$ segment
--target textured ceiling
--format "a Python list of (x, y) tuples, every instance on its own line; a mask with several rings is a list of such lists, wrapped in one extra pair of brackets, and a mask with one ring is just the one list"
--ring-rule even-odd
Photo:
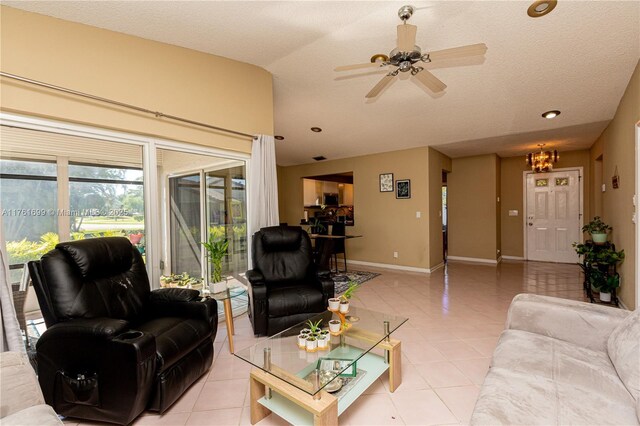
[[(523, 154), (542, 141), (562, 151), (590, 147), (613, 116), (640, 55), (640, 2), (560, 1), (553, 13), (535, 20), (527, 16), (528, 1), (448, 1), (410, 2), (418, 9), (409, 23), (418, 25), (417, 43), (425, 51), (483, 42), (489, 47), (485, 59), (428, 66), (448, 87), (443, 95), (434, 96), (410, 80), (398, 79), (375, 100), (365, 100), (364, 96), (383, 74), (366, 72), (359, 77), (343, 78), (358, 72), (335, 74), (334, 66), (366, 62), (373, 53), (388, 53), (395, 45), (396, 11), (407, 1), (349, 2), (111, 1), (107, 2), (49, 1), (2, 1), (6, 5), (223, 56), (261, 66), (274, 74), (275, 130), (287, 139), (278, 143), (277, 159), (280, 165), (308, 163), (314, 155), (323, 155), (330, 159), (431, 145), (454, 157), (496, 152), (504, 156)], [(555, 120), (544, 120), (539, 114), (552, 108), (563, 111)], [(323, 128), (323, 133), (311, 133), (312, 125)]]

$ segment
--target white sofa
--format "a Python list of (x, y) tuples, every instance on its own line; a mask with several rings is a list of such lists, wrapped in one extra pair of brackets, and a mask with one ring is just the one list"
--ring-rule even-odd
[(501, 335), (493, 356), (490, 369), (484, 381), (471, 420), (471, 425), (557, 425), (562, 424), (585, 425), (638, 425), (640, 421), (640, 309), (634, 312), (581, 302), (528, 294), (522, 294), (515, 297), (509, 309), (506, 329)]
[(1, 352), (0, 357), (0, 426), (56, 426), (63, 425), (52, 407), (46, 405), (35, 373), (28, 360), (26, 354), (14, 352)]

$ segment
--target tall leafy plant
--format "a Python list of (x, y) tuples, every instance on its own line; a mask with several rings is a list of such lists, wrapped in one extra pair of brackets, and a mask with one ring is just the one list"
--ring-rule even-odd
[(201, 243), (208, 253), (208, 257), (212, 265), (211, 278), (212, 282), (215, 283), (222, 281), (222, 262), (228, 250), (229, 241), (225, 239), (214, 239), (212, 235), (208, 242), (201, 242)]

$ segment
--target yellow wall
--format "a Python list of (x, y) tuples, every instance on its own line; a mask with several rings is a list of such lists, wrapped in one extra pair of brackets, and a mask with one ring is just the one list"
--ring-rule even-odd
[[(501, 158), (501, 201), (500, 205), (502, 256), (524, 257), (524, 243), (523, 214), (524, 216), (523, 172), (531, 169), (526, 164), (524, 156)], [(555, 169), (583, 166), (584, 200), (584, 207), (585, 221), (590, 217), (590, 205), (589, 184), (590, 180), (589, 155), (589, 150), (560, 152), (560, 161), (555, 165)], [(508, 216), (508, 210), (518, 210), (518, 216)]]
[[(640, 61), (632, 76), (612, 122), (607, 127), (596, 143), (591, 147), (591, 158), (595, 159), (603, 155), (603, 180), (606, 185), (606, 191), (602, 194), (603, 214), (603, 220), (613, 227), (612, 240), (616, 245), (617, 250), (625, 249), (626, 259), (619, 268), (622, 279), (619, 295), (625, 305), (630, 309), (635, 309), (635, 272), (637, 265), (635, 241), (635, 226), (632, 222), (634, 207), (632, 203), (632, 197), (636, 191), (635, 184), (635, 126), (640, 120)], [(611, 185), (611, 178), (615, 173), (617, 167), (620, 185), (618, 189), (613, 189)], [(592, 190), (598, 190), (597, 183)]]
[(497, 242), (498, 230), (497, 206), (499, 157), (495, 154), (458, 158), (452, 159), (452, 171), (448, 176), (449, 215), (448, 220), (448, 256), (463, 257), (496, 261), (499, 247)]
[[(353, 171), (355, 227), (347, 227), (347, 233), (363, 235), (363, 237), (347, 241), (347, 251), (348, 259), (376, 263), (407, 266), (424, 269), (429, 268), (429, 236), (428, 181), (429, 148), (419, 148), (288, 167), (278, 168), (279, 187), (280, 221), (295, 225), (303, 218), (303, 177)], [(394, 173), (394, 179), (411, 179), (411, 199), (396, 199), (394, 192), (380, 193), (379, 188), (379, 177), (380, 173)], [(400, 253), (398, 259), (393, 258), (393, 251)], [(416, 218), (416, 211), (421, 211), (422, 218)]]
[(447, 156), (430, 147), (428, 152), (429, 162), (429, 178), (428, 215), (423, 212), (423, 218), (428, 216), (429, 224), (429, 248), (430, 268), (437, 266), (443, 262), (443, 245), (442, 222), (442, 174), (443, 170), (450, 172), (452, 160)]
[[(273, 103), (271, 74), (259, 67), (212, 55), (101, 29), (1, 6), (0, 11), (0, 42), (2, 71), (120, 101), (153, 110), (251, 134), (256, 133), (273, 134)], [(127, 110), (35, 87), (4, 78), (1, 82), (1, 110), (92, 125), (245, 152), (250, 152), (251, 142), (246, 138), (233, 137)]]

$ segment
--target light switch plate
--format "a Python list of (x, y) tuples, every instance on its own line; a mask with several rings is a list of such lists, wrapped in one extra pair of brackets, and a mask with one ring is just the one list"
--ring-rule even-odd
[(509, 210), (508, 214), (510, 215), (508, 216), (518, 216), (519, 212), (518, 210)]
[(602, 188), (601, 186), (602, 192), (604, 192), (606, 191), (606, 184), (602, 184)]
[(421, 218), (421, 213), (420, 211), (416, 211), (416, 218)]

